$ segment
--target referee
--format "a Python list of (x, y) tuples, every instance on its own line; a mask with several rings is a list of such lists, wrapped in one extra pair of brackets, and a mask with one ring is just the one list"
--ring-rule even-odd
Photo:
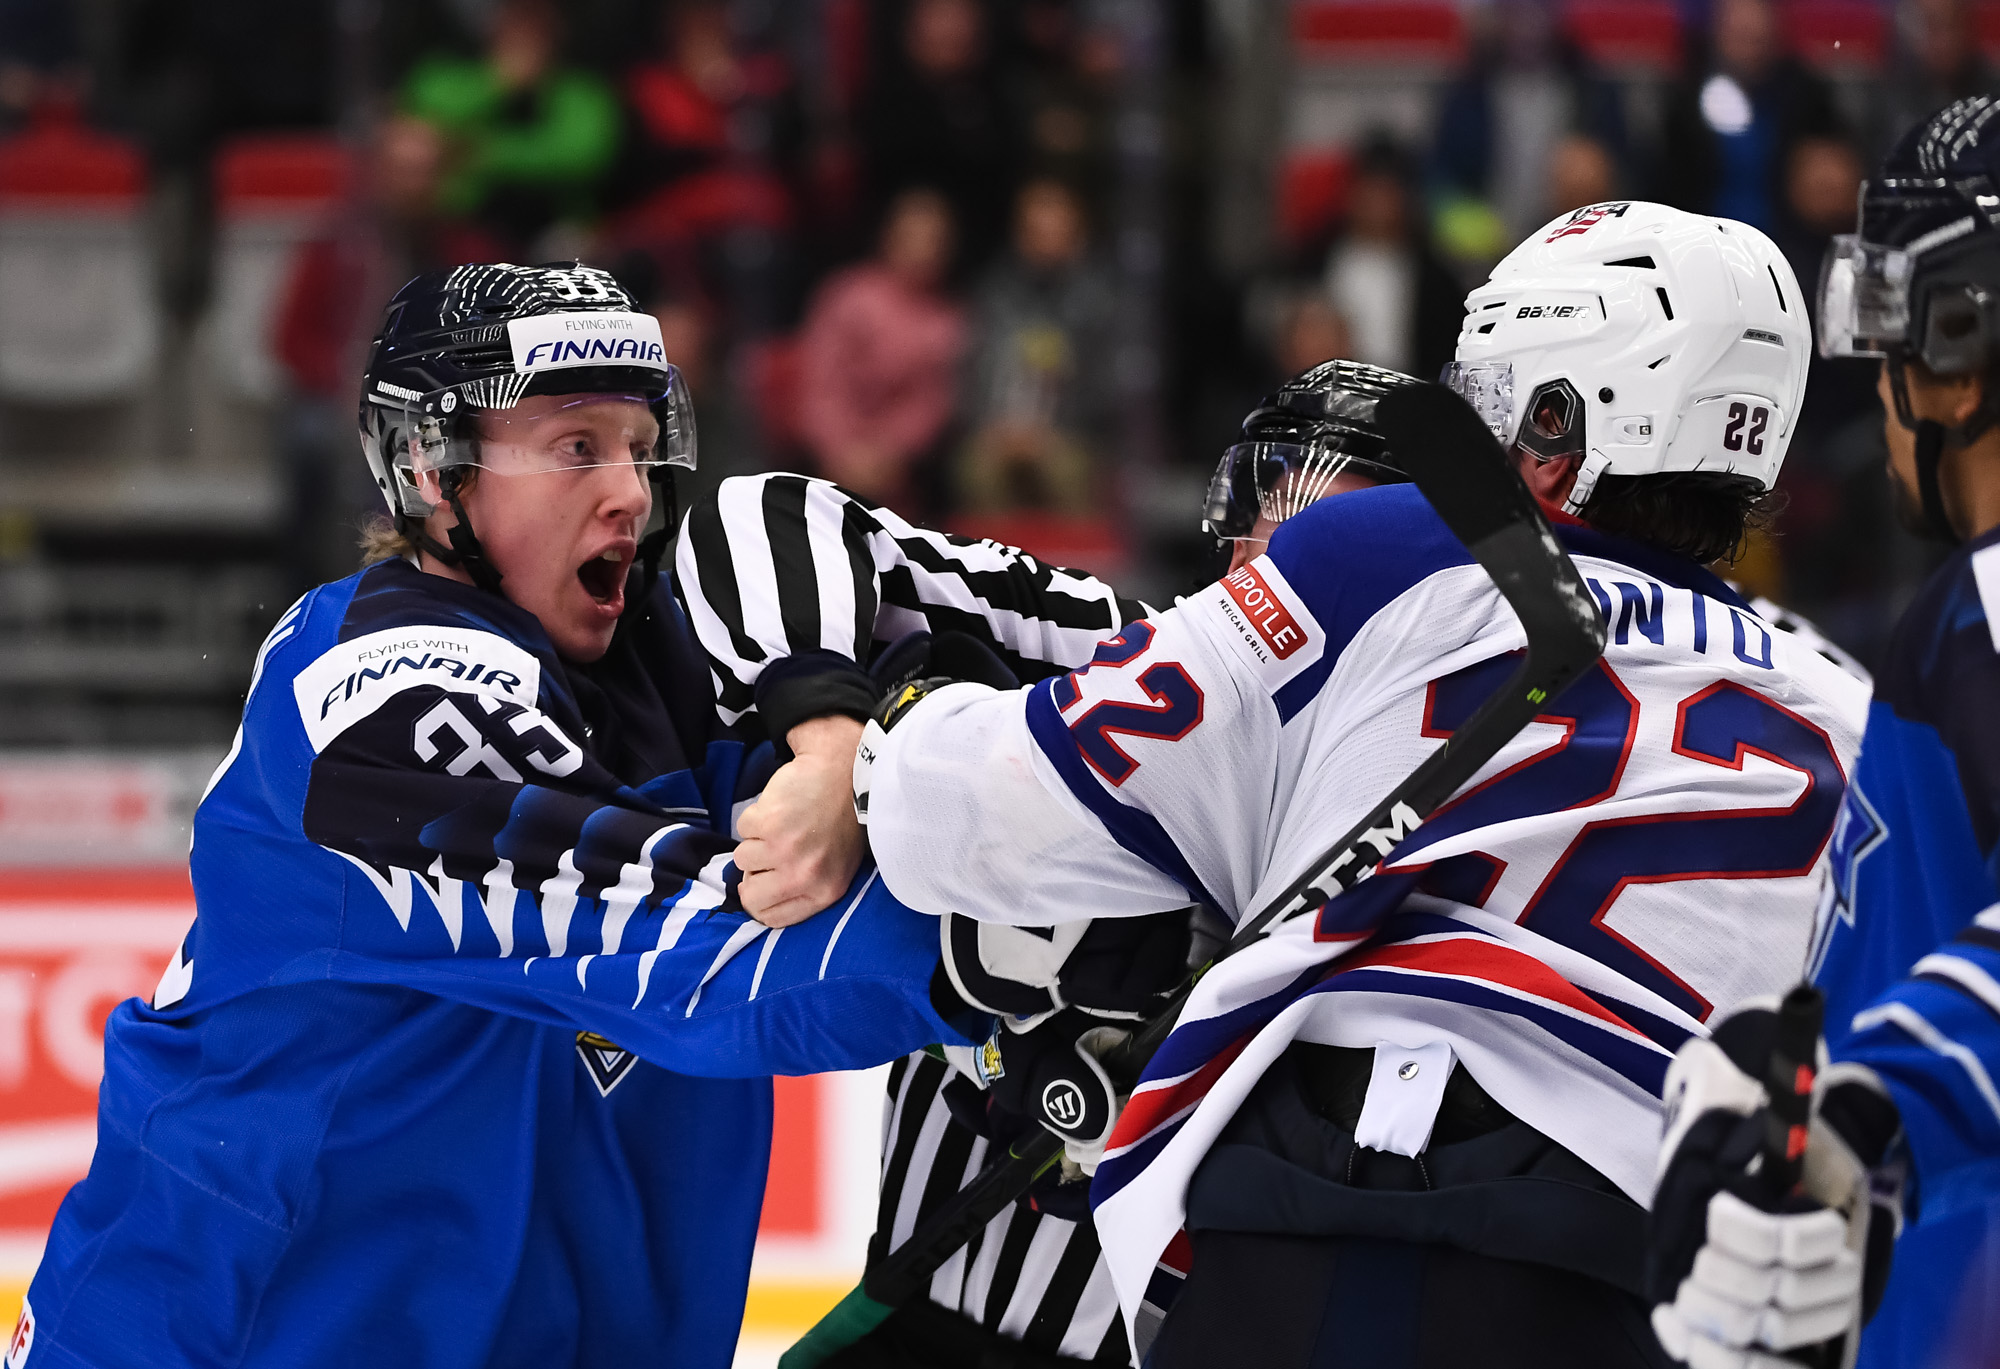
[[(1049, 566), (1014, 548), (926, 531), (827, 482), (785, 473), (729, 479), (689, 512), (676, 558), (678, 584), (696, 632), (714, 667), (718, 708), (726, 724), (756, 715), (781, 751), (794, 724), (828, 713), (867, 713), (875, 692), (855, 670), (906, 632), (957, 630), (990, 647), (1024, 684), (1085, 665), (1098, 642), (1151, 610), (1090, 576)], [(845, 1369), (924, 1369), (975, 1365), (985, 1369), (1075, 1369), (1075, 1365), (1130, 1366), (1132, 1354), (1098, 1241), (1075, 1183), (1074, 1220), (1042, 1211), (1025, 1199), (1004, 1211), (933, 1276), (927, 1302), (911, 1302), (834, 1363)], [(990, 1141), (959, 1117), (976, 1118), (985, 1100), (946, 1064), (920, 1051), (892, 1065), (886, 1101), (879, 1212), (868, 1261), (879, 1262), (984, 1166)]]

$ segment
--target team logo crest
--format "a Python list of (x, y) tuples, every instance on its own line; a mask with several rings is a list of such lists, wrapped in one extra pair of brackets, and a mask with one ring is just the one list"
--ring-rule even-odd
[(1545, 241), (1552, 243), (1563, 237), (1582, 234), (1604, 219), (1613, 217), (1622, 218), (1630, 208), (1629, 202), (1613, 202), (1587, 206), (1571, 213), (1564, 225), (1549, 236)]
[(1839, 925), (1855, 925), (1856, 887), (1861, 868), (1866, 859), (1886, 841), (1890, 831), (1857, 782), (1848, 783), (1829, 844), (1829, 873), (1821, 893), (1814, 944), (1809, 959), (1811, 975), (1818, 975)]
[(602, 1096), (607, 1096), (626, 1076), (638, 1061), (635, 1055), (603, 1037), (591, 1032), (578, 1032), (576, 1040), (576, 1050), (587, 1072)]

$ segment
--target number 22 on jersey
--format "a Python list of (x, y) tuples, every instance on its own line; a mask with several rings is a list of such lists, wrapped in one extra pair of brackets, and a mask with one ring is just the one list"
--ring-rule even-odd
[[(1738, 682), (1722, 679), (1678, 701), (1671, 750), (1680, 757), (1741, 772), (1750, 753), (1804, 776), (1803, 791), (1787, 806), (1674, 811), (1587, 821), (1550, 867), (1518, 917), (1519, 924), (1603, 963), (1704, 1020), (1713, 1006), (1656, 956), (1606, 923), (1613, 904), (1633, 884), (1704, 880), (1781, 878), (1809, 873), (1828, 840), (1846, 780), (1831, 741), (1821, 728)], [(1534, 720), (1565, 729), (1556, 743), (1491, 777), (1436, 812), (1424, 827), (1427, 842), (1520, 817), (1585, 807), (1611, 799), (1624, 784), (1638, 731), (1641, 703), (1608, 663), (1601, 660)], [(1513, 658), (1502, 655), (1433, 682), (1425, 709), (1424, 735), (1448, 738), (1509, 674)], [(1481, 907), (1493, 891), (1505, 864), (1482, 851), (1442, 860), (1427, 873), (1424, 888), (1458, 902)]]
[[(1113, 738), (1120, 736), (1178, 742), (1203, 721), (1204, 693), (1178, 662), (1156, 662), (1140, 672), (1135, 680), (1151, 702), (1107, 701), (1097, 703), (1067, 724), (1083, 758), (1111, 786), (1122, 786), (1140, 766)], [(1151, 623), (1140, 619), (1098, 646), (1089, 664), (1078, 675), (1098, 666), (1121, 667), (1136, 661), (1153, 643), (1155, 630)], [(1066, 712), (1080, 700), (1075, 674), (1055, 679), (1052, 697), (1059, 711)]]

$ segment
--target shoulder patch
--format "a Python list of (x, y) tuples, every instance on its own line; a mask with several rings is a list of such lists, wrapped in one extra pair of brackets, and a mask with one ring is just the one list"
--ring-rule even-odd
[(330, 648), (293, 678), (293, 690), (304, 728), (316, 755), (349, 727), (367, 717), (405, 689), (432, 684), (533, 709), (539, 693), (539, 662), (531, 653), (493, 633), (470, 628), (423, 626), (384, 630), (363, 635)]
[(1266, 555), (1232, 572), (1205, 594), (1230, 629), (1229, 635), (1255, 670), (1260, 682), (1272, 693), (1318, 662), (1325, 651), (1326, 633), (1300, 596)]
[(1971, 556), (1971, 565), (1980, 601), (1996, 652), (2000, 652), (2000, 542), (1978, 550)]

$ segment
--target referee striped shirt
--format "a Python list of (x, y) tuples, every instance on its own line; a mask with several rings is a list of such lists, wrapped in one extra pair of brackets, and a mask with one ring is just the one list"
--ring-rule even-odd
[(718, 704), (724, 722), (735, 723), (755, 710), (754, 686), (765, 665), (782, 657), (825, 649), (867, 664), (875, 650), (914, 630), (958, 630), (989, 644), (1025, 683), (1083, 666), (1099, 641), (1150, 610), (1085, 574), (1048, 566), (1016, 548), (922, 529), (825, 481), (783, 473), (728, 479), (689, 512), (676, 555), (676, 575), (695, 630), (713, 665)]
[[(712, 664), (719, 711), (731, 723), (754, 714), (756, 681), (769, 662), (822, 649), (866, 664), (877, 649), (914, 630), (959, 630), (991, 646), (1024, 682), (1083, 666), (1098, 642), (1149, 610), (1087, 575), (1047, 566), (1017, 548), (922, 529), (825, 481), (785, 474), (732, 478), (690, 510), (676, 554), (676, 575), (693, 627)], [(1003, 1212), (934, 1275), (929, 1294), (935, 1303), (1043, 1355), (1129, 1364), (1129, 1344), (1093, 1227), (1041, 1213), (1021, 1201)], [(892, 1065), (885, 1109), (879, 1213), (869, 1260), (880, 1260), (982, 1168), (989, 1142), (954, 1119), (942, 1095), (951, 1069), (920, 1052)]]

